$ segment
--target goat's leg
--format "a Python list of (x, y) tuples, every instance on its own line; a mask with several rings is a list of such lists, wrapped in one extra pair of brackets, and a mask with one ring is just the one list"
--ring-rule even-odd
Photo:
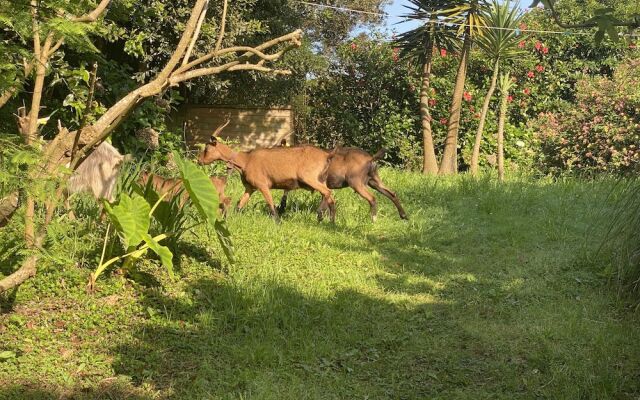
[(381, 180), (377, 174), (376, 174), (370, 178), (368, 182), (369, 186), (376, 190), (388, 198), (393, 202), (397, 209), (401, 218), (404, 219), (408, 219), (408, 217), (400, 203), (400, 202), (396, 194), (384, 186), (383, 182)]
[(259, 188), (258, 190), (262, 193), (268, 205), (271, 212), (272, 217), (277, 221), (279, 220), (279, 217), (275, 207), (271, 193), (269, 189), (270, 188)]
[(236, 207), (236, 211), (241, 211), (245, 206), (254, 190), (249, 188), (245, 188), (245, 191), (238, 202)]
[(369, 192), (365, 185), (361, 183), (353, 186), (354, 191), (366, 200), (367, 200), (370, 206), (370, 213), (372, 221), (375, 222), (377, 217), (377, 202), (375, 196)]
[(286, 208), (286, 207), (288, 196), (289, 191), (288, 190), (284, 190), (283, 195), (277, 208), (278, 213), (281, 215), (283, 214)]
[(323, 199), (318, 209), (318, 221), (322, 221), (323, 217), (323, 211), (328, 207), (329, 209), (330, 219), (332, 223), (335, 223), (335, 201), (331, 194), (331, 190), (322, 182), (317, 181), (315, 182), (304, 182), (309, 186), (323, 195)]

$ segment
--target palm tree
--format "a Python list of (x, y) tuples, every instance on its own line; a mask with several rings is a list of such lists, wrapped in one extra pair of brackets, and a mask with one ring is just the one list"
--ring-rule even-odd
[(439, 175), (457, 174), (457, 154), (458, 134), (460, 123), (461, 108), (468, 63), (472, 42), (475, 38), (483, 35), (486, 25), (482, 9), (486, 4), (486, 0), (458, 0), (455, 7), (439, 11), (438, 15), (446, 18), (447, 22), (459, 27), (458, 36), (464, 38), (459, 62), (451, 105), (446, 139), (439, 171)]
[(401, 57), (410, 59), (420, 65), (422, 70), (420, 96), (420, 104), (421, 124), (423, 140), (423, 174), (438, 174), (438, 165), (433, 140), (429, 102), (430, 98), (430, 83), (433, 51), (434, 47), (448, 49), (453, 48), (455, 37), (450, 28), (440, 24), (436, 18), (436, 12), (453, 6), (452, 2), (441, 2), (426, 0), (409, 0), (412, 5), (406, 7), (412, 12), (403, 16), (408, 20), (419, 20), (424, 22), (421, 26), (399, 35), (394, 44), (401, 48)]
[(478, 171), (480, 149), (486, 117), (492, 96), (495, 90), (499, 71), (500, 63), (508, 59), (523, 53), (518, 47), (518, 43), (521, 39), (517, 35), (516, 31), (521, 17), (521, 13), (517, 4), (511, 8), (510, 0), (504, 1), (501, 5), (497, 0), (493, 0), (493, 3), (487, 12), (485, 18), (489, 26), (496, 27), (502, 29), (488, 29), (484, 36), (478, 37), (478, 43), (481, 48), (493, 62), (493, 71), (488, 91), (484, 99), (479, 122), (474, 143), (470, 166), (470, 171), (472, 175), (476, 175)]
[(508, 73), (501, 75), (500, 80), (499, 89), (501, 93), (501, 99), (498, 128), (497, 151), (498, 174), (500, 182), (504, 181), (504, 129), (506, 118), (509, 92), (514, 83), (511, 79), (510, 74)]

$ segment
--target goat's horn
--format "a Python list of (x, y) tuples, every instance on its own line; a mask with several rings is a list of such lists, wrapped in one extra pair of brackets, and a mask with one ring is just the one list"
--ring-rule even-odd
[(230, 122), (230, 118), (227, 118), (226, 122), (221, 125), (218, 127), (216, 129), (212, 135), (212, 137), (219, 135), (219, 134)]

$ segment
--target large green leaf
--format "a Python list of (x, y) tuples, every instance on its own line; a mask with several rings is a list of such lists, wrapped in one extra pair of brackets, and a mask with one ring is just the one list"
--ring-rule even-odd
[(234, 249), (233, 244), (231, 238), (231, 234), (223, 220), (216, 220), (214, 227), (215, 231), (221, 246), (226, 256), (230, 263), (235, 263), (234, 254)]
[(173, 280), (174, 276), (173, 263), (172, 261), (173, 255), (169, 248), (160, 244), (152, 237), (147, 233), (141, 236), (145, 242), (153, 252), (154, 252), (159, 256), (162, 263), (167, 269), (169, 275)]
[(134, 193), (132, 197), (123, 193), (120, 197), (119, 203), (113, 207), (109, 203), (105, 202), (105, 209), (123, 239), (125, 247), (128, 249), (139, 244), (143, 239), (143, 235), (148, 233), (150, 222), (150, 214), (151, 207), (143, 197)]
[(179, 168), (180, 173), (184, 186), (188, 193), (192, 202), (196, 207), (202, 217), (212, 226), (213, 226), (217, 218), (218, 208), (219, 207), (218, 196), (214, 186), (209, 177), (193, 163), (184, 159), (176, 152), (174, 152), (174, 158)]
[(185, 188), (189, 194), (192, 202), (196, 207), (200, 214), (214, 230), (226, 256), (230, 263), (234, 263), (233, 250), (230, 233), (223, 221), (218, 220), (218, 214), (219, 204), (217, 192), (208, 176), (194, 164), (188, 160), (184, 160), (177, 152), (174, 152), (174, 158), (179, 168), (181, 177)]

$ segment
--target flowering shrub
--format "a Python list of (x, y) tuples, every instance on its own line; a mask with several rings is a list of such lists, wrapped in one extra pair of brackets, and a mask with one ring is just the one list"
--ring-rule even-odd
[(542, 151), (540, 162), (550, 172), (558, 172), (595, 173), (599, 172), (618, 173), (640, 172), (640, 84), (640, 60), (635, 59), (619, 66), (611, 79), (604, 77), (587, 77), (577, 82), (576, 105), (555, 113), (551, 112), (541, 113), (538, 119), (529, 124), (537, 129)]

